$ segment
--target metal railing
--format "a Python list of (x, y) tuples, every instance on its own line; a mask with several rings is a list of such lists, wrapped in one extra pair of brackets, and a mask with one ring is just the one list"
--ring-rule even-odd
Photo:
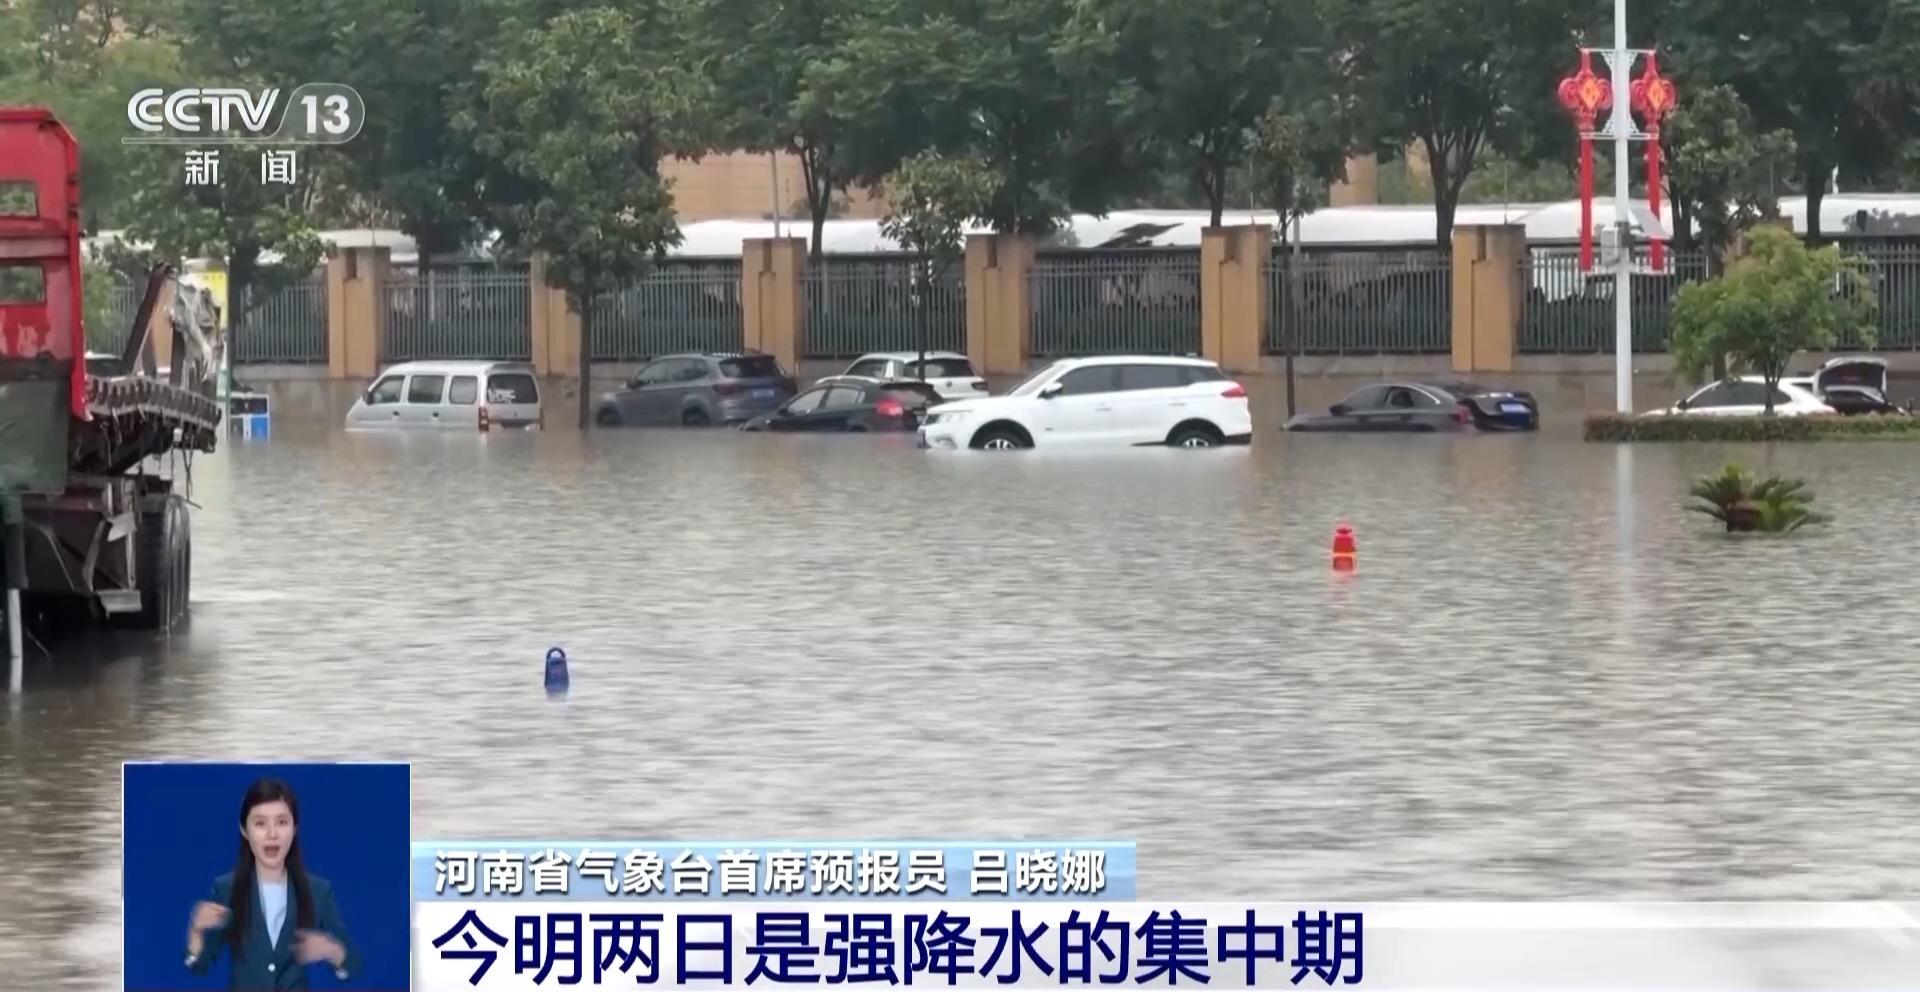
[(1451, 352), (1451, 257), (1431, 248), (1307, 250), (1296, 256), (1284, 246), (1276, 246), (1268, 267), (1269, 315), (1264, 351), (1283, 354), (1297, 332), (1296, 354), (1433, 354)]
[[(1901, 351), (1920, 350), (1920, 245), (1878, 242), (1840, 243), (1842, 252), (1863, 256), (1866, 261), (1866, 274), (1873, 287), (1878, 305), (1876, 350)], [(1855, 350), (1864, 347), (1856, 334), (1846, 333), (1835, 344), (1837, 350)]]
[(1037, 254), (1029, 277), (1033, 356), (1044, 357), (1123, 353), (1183, 355), (1200, 353), (1200, 255), (1197, 249), (1108, 249), (1043, 251)]
[(328, 361), (328, 305), (327, 284), (324, 277), (310, 277), (275, 291), (256, 302), (248, 311), (230, 324), (230, 338), (234, 363), (322, 364)]
[(741, 296), (741, 261), (737, 259), (684, 258), (664, 260), (645, 278), (594, 302), (592, 320), (593, 358), (598, 361), (634, 361), (677, 352), (737, 352), (743, 347), (743, 322)]
[(472, 359), (529, 360), (531, 356), (529, 277), (523, 273), (506, 273), (452, 269), (431, 269), (424, 273), (391, 273), (385, 286), (386, 332), (380, 353), (383, 361), (392, 362), (428, 359)]
[[(1581, 272), (1577, 248), (1534, 248), (1520, 263), (1522, 311), (1518, 350), (1523, 353), (1612, 353), (1615, 340), (1615, 274), (1597, 259), (1592, 271)], [(1650, 250), (1644, 245), (1635, 247), (1630, 306), (1634, 352), (1664, 352), (1669, 348), (1672, 302), (1681, 286), (1707, 278), (1707, 256), (1703, 250), (1667, 247), (1662, 270), (1653, 270)]]
[(854, 358), (875, 351), (914, 351), (922, 347), (922, 333), (926, 350), (965, 351), (965, 266), (957, 262), (946, 267), (924, 293), (916, 281), (922, 259), (907, 255), (840, 255), (811, 259), (802, 277), (806, 314), (802, 351), (807, 358)]
[(145, 284), (116, 278), (112, 284), (110, 300), (99, 317), (100, 323), (96, 327), (94, 314), (87, 314), (86, 338), (88, 351), (103, 351), (117, 355), (124, 349), (145, 293)]

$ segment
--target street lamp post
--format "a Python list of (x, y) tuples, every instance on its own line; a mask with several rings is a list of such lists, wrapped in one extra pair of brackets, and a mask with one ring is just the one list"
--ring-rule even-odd
[[(1560, 82), (1559, 97), (1564, 107), (1574, 116), (1579, 135), (1581, 200), (1580, 267), (1583, 274), (1592, 268), (1592, 143), (1603, 136), (1612, 138), (1615, 158), (1614, 237), (1610, 239), (1614, 274), (1616, 407), (1621, 414), (1632, 413), (1632, 341), (1631, 282), (1634, 259), (1631, 219), (1629, 143), (1636, 140), (1649, 141), (1648, 160), (1649, 203), (1655, 213), (1648, 234), (1654, 248), (1652, 259), (1656, 267), (1661, 267), (1659, 220), (1659, 121), (1675, 104), (1672, 84), (1659, 76), (1653, 51), (1627, 48), (1626, 0), (1614, 0), (1614, 42), (1611, 49), (1582, 48), (1580, 69)], [(1601, 80), (1591, 69), (1591, 59), (1596, 53), (1608, 61), (1610, 80)], [(1635, 83), (1628, 82), (1636, 57), (1647, 55), (1647, 72)], [(1640, 132), (1633, 121), (1636, 110), (1648, 117), (1648, 130)], [(1594, 127), (1602, 110), (1610, 111), (1606, 125), (1598, 130)]]
[(1615, 362), (1617, 411), (1626, 415), (1633, 412), (1631, 369), (1632, 339), (1631, 292), (1632, 243), (1630, 221), (1630, 182), (1629, 145), (1633, 130), (1628, 81), (1633, 55), (1627, 48), (1626, 0), (1614, 0), (1614, 45), (1611, 59), (1612, 91), (1612, 124), (1615, 159), (1615, 221), (1618, 232), (1615, 262)]

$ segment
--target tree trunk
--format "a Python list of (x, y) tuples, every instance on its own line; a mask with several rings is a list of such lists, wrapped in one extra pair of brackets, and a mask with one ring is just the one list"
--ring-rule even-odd
[(1816, 243), (1822, 238), (1821, 209), (1832, 165), (1824, 161), (1817, 152), (1809, 152), (1804, 158), (1804, 179), (1806, 202), (1806, 237), (1809, 243)]
[(824, 169), (816, 160), (820, 152), (808, 144), (800, 148), (799, 153), (811, 222), (811, 234), (809, 250), (810, 258), (817, 259), (823, 252), (823, 227), (831, 208), (833, 186), (830, 175), (823, 175)]
[(580, 318), (580, 335), (578, 361), (579, 393), (578, 406), (579, 427), (584, 432), (591, 429), (592, 423), (591, 379), (593, 327), (591, 301), (581, 307)]
[(1203, 165), (1203, 183), (1208, 200), (1210, 213), (1210, 226), (1217, 228), (1221, 226), (1223, 218), (1226, 193), (1226, 169), (1224, 163), (1217, 161), (1210, 161)]

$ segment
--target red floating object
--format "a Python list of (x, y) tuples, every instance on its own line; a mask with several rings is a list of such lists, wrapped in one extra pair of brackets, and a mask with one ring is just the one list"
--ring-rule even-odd
[(1336, 527), (1332, 545), (1332, 553), (1337, 558), (1351, 558), (1357, 554), (1357, 547), (1352, 528), (1347, 525), (1343, 524)]

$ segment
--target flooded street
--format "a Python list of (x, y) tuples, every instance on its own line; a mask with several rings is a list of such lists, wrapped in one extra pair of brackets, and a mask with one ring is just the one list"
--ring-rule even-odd
[[(1878, 899), (1920, 890), (1920, 611), (1915, 610), (1920, 462), (1906, 446), (1838, 443), (1763, 447), (1585, 445), (1566, 423), (1539, 436), (1284, 436), (1263, 424), (1252, 449), (1051, 455), (918, 452), (904, 437), (746, 435), (718, 430), (383, 437), (314, 430), (233, 444), (194, 463), (193, 619), (171, 639), (103, 638), (28, 668), (26, 696), (0, 715), (0, 964), (10, 988), (105, 989), (119, 979), (120, 761), (163, 758), (411, 760), (416, 837), (1089, 837), (1138, 840), (1142, 899)], [(1835, 523), (1787, 538), (1729, 539), (1684, 506), (1687, 484), (1733, 454), (1755, 468), (1805, 476)], [(544, 698), (540, 661), (557, 643), (573, 661), (570, 698)], [(1342, 520), (1358, 534), (1357, 574), (1329, 570), (1328, 539)]]

